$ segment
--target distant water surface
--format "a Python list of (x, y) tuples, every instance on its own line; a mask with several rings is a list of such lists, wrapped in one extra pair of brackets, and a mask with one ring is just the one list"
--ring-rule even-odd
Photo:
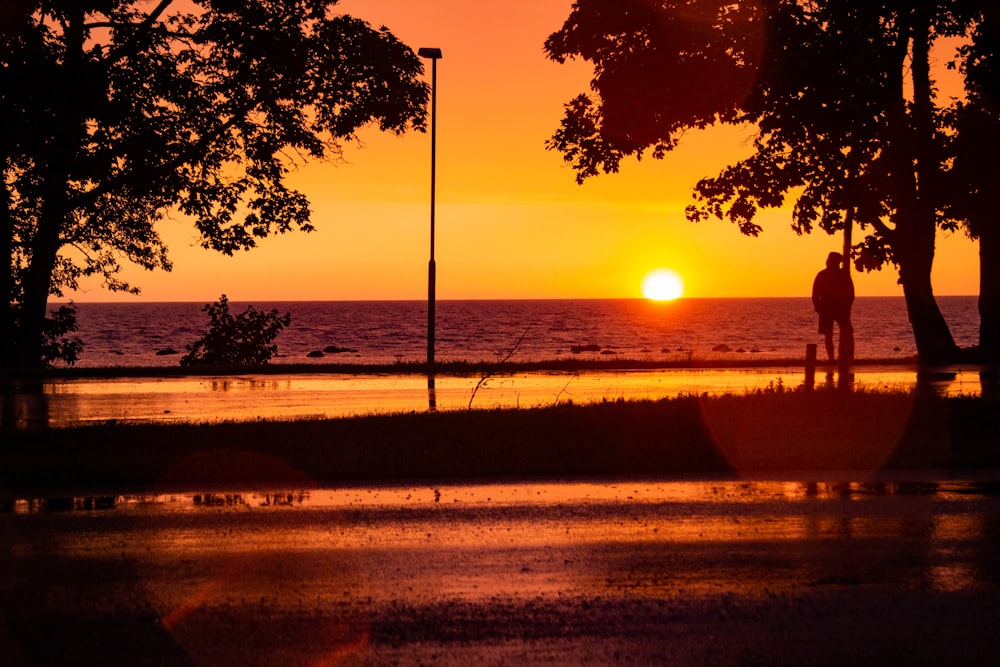
[[(638, 299), (579, 300), (508, 300), (442, 301), (437, 304), (436, 360), (441, 361), (498, 361), (510, 356), (510, 361), (539, 361), (574, 358), (621, 358), (641, 360), (726, 359), (738, 360), (803, 358), (806, 343), (823, 343), (809, 298), (683, 299), (662, 304)], [(367, 364), (423, 361), (426, 357), (427, 313), (424, 301), (253, 302), (256, 310), (290, 313), (293, 320), (277, 339), (278, 355), (272, 363), (350, 363)], [(209, 322), (202, 303), (78, 303), (79, 336), (86, 344), (78, 366), (175, 366), (188, 347), (206, 331)], [(853, 309), (858, 359), (889, 359), (913, 356), (917, 353), (902, 297), (861, 297)], [(958, 345), (973, 346), (978, 340), (977, 297), (939, 297), (938, 301)], [(343, 351), (311, 358), (306, 355), (333, 346)], [(238, 314), (250, 303), (230, 302), (231, 311)]]

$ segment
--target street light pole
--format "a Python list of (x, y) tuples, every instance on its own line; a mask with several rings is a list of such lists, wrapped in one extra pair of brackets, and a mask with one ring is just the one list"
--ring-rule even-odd
[(417, 53), (420, 57), (432, 59), (431, 110), (431, 176), (430, 239), (430, 257), (428, 267), (428, 321), (427, 362), (429, 370), (433, 368), (435, 361), (436, 286), (435, 237), (436, 166), (436, 99), (437, 61), (443, 56), (440, 48), (420, 48)]

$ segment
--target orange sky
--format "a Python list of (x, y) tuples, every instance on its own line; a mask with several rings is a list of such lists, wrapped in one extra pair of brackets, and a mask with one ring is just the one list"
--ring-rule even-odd
[[(694, 183), (747, 152), (748, 129), (723, 128), (690, 134), (666, 160), (628, 161), (620, 174), (597, 177), (579, 187), (559, 154), (544, 150), (544, 144), (559, 124), (563, 104), (587, 87), (591, 72), (585, 63), (556, 64), (544, 58), (543, 42), (568, 16), (572, 0), (511, 0), (501, 3), (478, 0), (342, 0), (342, 9), (376, 25), (386, 25), (410, 47), (441, 47), (444, 57), (438, 64), (437, 298), (444, 299), (639, 297), (642, 277), (655, 267), (672, 267), (684, 277), (688, 297), (805, 296), (828, 251), (840, 249), (840, 238), (819, 233), (800, 238), (791, 231), (789, 209), (761, 213), (765, 232), (756, 239), (745, 237), (727, 222), (690, 223), (682, 215)], [(228, 258), (197, 247), (193, 225), (179, 217), (160, 228), (176, 268), (170, 273), (129, 270), (127, 277), (142, 287), (141, 301), (214, 301), (224, 292), (233, 301), (298, 300), (426, 299), (429, 246), (430, 134), (412, 133), (400, 138), (366, 131), (362, 146), (349, 145), (344, 164), (310, 164), (293, 175), (293, 183), (311, 199), (316, 232), (267, 239), (251, 252)], [(934, 282), (938, 295), (978, 293), (977, 247), (959, 233), (939, 240)], [(858, 295), (901, 295), (894, 270), (855, 276)], [(94, 282), (72, 296), (79, 302), (136, 298), (106, 293)]]

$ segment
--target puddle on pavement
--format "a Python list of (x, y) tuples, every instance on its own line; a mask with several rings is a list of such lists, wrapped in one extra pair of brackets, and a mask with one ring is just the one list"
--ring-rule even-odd
[(117, 512), (149, 515), (217, 511), (221, 509), (265, 512), (293, 509), (312, 509), (316, 510), (414, 508), (439, 506), (499, 506), (544, 507), (548, 505), (640, 505), (671, 503), (750, 503), (781, 500), (790, 501), (852, 499), (881, 496), (923, 496), (945, 501), (974, 496), (1000, 496), (1000, 481), (973, 480), (945, 481), (891, 481), (827, 482), (715, 480), (709, 481), (634, 482), (626, 483), (543, 483), (382, 487), (372, 488), (304, 489), (261, 491), (201, 491), (165, 493), (20, 498), (0, 500), (0, 513), (27, 514), (47, 512)]
[[(952, 592), (974, 590), (990, 585), (1000, 529), (999, 484), (975, 480), (818, 482), (767, 480), (614, 481), (315, 489), (229, 490), (207, 489), (136, 494), (13, 499), (0, 506), (0, 533), (8, 538), (9, 577), (41, 565), (90, 564), (103, 572), (122, 567), (137, 578), (166, 627), (176, 628), (208, 609), (242, 609), (259, 603), (264, 608), (344, 609), (360, 615), (404, 601), (416, 606), (459, 601), (492, 606), (498, 600), (557, 600), (568, 594), (587, 601), (603, 596), (686, 599), (724, 594), (760, 596), (881, 581), (890, 576), (902, 586)], [(66, 586), (87, 586), (90, 578)]]

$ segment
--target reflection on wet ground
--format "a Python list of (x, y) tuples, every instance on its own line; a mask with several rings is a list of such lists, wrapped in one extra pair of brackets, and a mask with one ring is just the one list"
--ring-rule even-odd
[[(325, 418), (369, 414), (476, 408), (528, 408), (569, 402), (587, 403), (605, 400), (657, 399), (685, 394), (721, 394), (798, 387), (804, 379), (801, 368), (764, 368), (734, 369), (683, 369), (571, 373), (541, 372), (498, 374), (489, 376), (435, 376), (432, 382), (422, 375), (308, 374), (227, 376), (223, 377), (81, 378), (34, 382), (31, 386), (5, 384), (0, 399), (0, 425), (61, 427), (100, 422), (211, 422), (234, 420)], [(853, 373), (854, 387), (884, 390), (910, 390), (917, 386), (941, 394), (980, 394), (982, 383), (978, 369), (942, 368), (932, 373), (902, 366), (858, 366)], [(832, 374), (819, 373), (817, 390), (837, 388), (838, 379)]]
[(1000, 610), (996, 564), (1000, 559), (1000, 482), (980, 479), (831, 482), (723, 480), (504, 484), (377, 488), (162, 491), (148, 494), (7, 501), (0, 516), (0, 586), (4, 616), (0, 637), (29, 663), (53, 664), (76, 651), (94, 650), (111, 662), (142, 662), (141, 655), (177, 656), (167, 664), (470, 664), (610, 664), (787, 664), (821, 654), (823, 665), (851, 659), (862, 664), (918, 657), (923, 664), (982, 663), (995, 657), (996, 639), (990, 626)]
[(235, 508), (260, 511), (294, 508), (308, 510), (381, 509), (392, 507), (411, 508), (446, 505), (475, 507), (508, 505), (543, 507), (570, 503), (582, 506), (607, 504), (636, 506), (667, 503), (756, 503), (780, 500), (791, 502), (813, 499), (861, 499), (872, 496), (927, 496), (943, 502), (959, 500), (968, 496), (1000, 497), (1000, 481), (989, 480), (817, 482), (740, 480), (742, 481), (713, 480), (706, 481), (649, 482), (639, 481), (624, 483), (580, 482), (467, 485), (446, 485), (431, 487), (388, 487), (229, 492), (187, 492), (8, 499), (0, 501), (0, 513), (28, 514), (46, 512), (114, 510), (121, 513), (149, 515), (198, 512), (218, 508)]

